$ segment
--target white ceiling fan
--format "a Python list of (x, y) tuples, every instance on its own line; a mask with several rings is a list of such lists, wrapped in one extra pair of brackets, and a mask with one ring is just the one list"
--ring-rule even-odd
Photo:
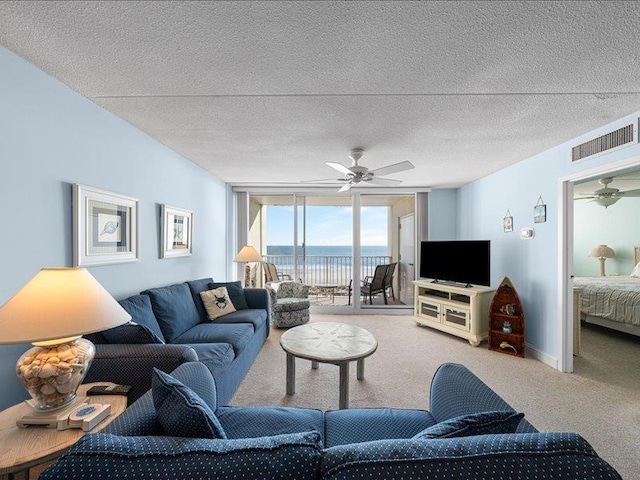
[(347, 182), (338, 190), (341, 192), (348, 190), (352, 187), (361, 183), (368, 184), (366, 183), (389, 186), (394, 186), (402, 183), (399, 179), (381, 178), (383, 176), (415, 168), (411, 162), (405, 161), (372, 170), (358, 164), (364, 153), (364, 149), (356, 148), (351, 151), (349, 155), (352, 161), (352, 166), (347, 167), (339, 163), (331, 162), (324, 162), (329, 166), (335, 169), (345, 176), (343, 178), (306, 181), (303, 183), (336, 182)]
[(607, 186), (613, 181), (613, 177), (605, 177), (598, 180), (598, 183), (604, 187), (599, 189), (598, 189), (591, 193), (577, 198), (578, 200), (589, 199), (593, 200), (597, 204), (606, 208), (616, 203), (620, 199), (624, 197), (640, 197), (640, 189), (637, 189), (625, 191), (620, 191), (619, 189)]

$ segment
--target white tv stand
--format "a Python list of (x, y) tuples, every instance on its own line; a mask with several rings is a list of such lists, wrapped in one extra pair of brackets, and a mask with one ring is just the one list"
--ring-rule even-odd
[(429, 278), (413, 281), (415, 290), (414, 319), (418, 325), (430, 327), (467, 339), (472, 346), (477, 346), (484, 340), (488, 338), (489, 308), (495, 289), (484, 287), (456, 285), (441, 283), (433, 283)]

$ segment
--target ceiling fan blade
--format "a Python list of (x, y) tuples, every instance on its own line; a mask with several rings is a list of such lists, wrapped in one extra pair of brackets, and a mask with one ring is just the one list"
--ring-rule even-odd
[(636, 189), (634, 190), (622, 191), (615, 194), (613, 195), (616, 196), (635, 197), (639, 197), (640, 195), (640, 189)]
[(303, 180), (299, 182), (301, 183), (339, 183), (343, 182), (348, 181), (348, 179), (342, 178), (331, 178), (329, 179), (325, 179), (307, 180)]
[(368, 171), (375, 176), (382, 176), (394, 173), (396, 173), (415, 168), (411, 162), (407, 161), (405, 161), (394, 164)]
[(351, 175), (352, 173), (350, 169), (339, 163), (333, 162), (325, 162), (325, 164), (337, 170), (345, 175)]
[(573, 199), (575, 200), (588, 200), (598, 198), (595, 196), (581, 196), (583, 197), (577, 197)]
[(388, 185), (386, 186), (398, 185), (402, 183), (402, 181), (394, 179), (382, 178), (373, 177), (371, 180), (368, 180), (368, 184), (369, 183), (380, 185)]
[(350, 182), (348, 183), (347, 183), (338, 190), (338, 192), (343, 192), (348, 190), (352, 187), (352, 183)]

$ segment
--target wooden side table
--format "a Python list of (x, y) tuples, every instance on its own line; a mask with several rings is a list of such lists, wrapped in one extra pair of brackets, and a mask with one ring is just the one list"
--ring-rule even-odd
[[(29, 480), (29, 469), (36, 466), (55, 460), (86, 433), (80, 429), (70, 429), (61, 431), (51, 428), (39, 427), (17, 428), (16, 421), (32, 410), (24, 401), (5, 410), (0, 413), (0, 444), (2, 448), (0, 456), (0, 480)], [(127, 397), (122, 395), (103, 395), (88, 397), (90, 403), (111, 404), (111, 414), (94, 428), (92, 432), (100, 431), (127, 408)], [(84, 395), (89, 388), (95, 385), (114, 385), (108, 382), (98, 382), (79, 386), (78, 395)]]
[(335, 294), (338, 284), (320, 283), (313, 286), (317, 288), (316, 293), (316, 303), (319, 303), (318, 299), (319, 293), (327, 293), (330, 299), (332, 304), (335, 303)]

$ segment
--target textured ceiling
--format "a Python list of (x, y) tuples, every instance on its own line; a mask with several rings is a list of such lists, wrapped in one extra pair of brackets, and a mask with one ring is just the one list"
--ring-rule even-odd
[(233, 184), (287, 182), (336, 177), (325, 161), (349, 164), (348, 151), (355, 146), (366, 149), (361, 163), (372, 169), (408, 159), (417, 169), (393, 175), (407, 186), (456, 186), (475, 180), (640, 109), (640, 2), (147, 2), (19, 2), (0, 2), (0, 44), (225, 181)]

